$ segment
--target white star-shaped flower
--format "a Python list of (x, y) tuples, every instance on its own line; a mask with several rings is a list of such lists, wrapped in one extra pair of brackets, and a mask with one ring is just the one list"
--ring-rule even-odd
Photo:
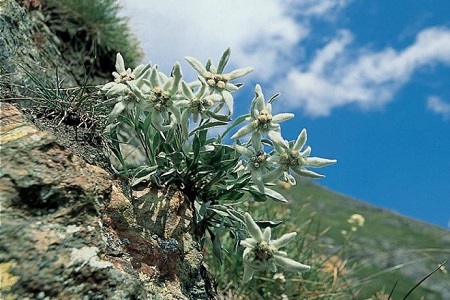
[(239, 139), (251, 133), (252, 135), (252, 145), (255, 146), (261, 142), (261, 137), (267, 134), (274, 143), (282, 143), (283, 141), (280, 134), (280, 122), (293, 118), (295, 114), (289, 113), (282, 113), (272, 116), (272, 107), (271, 103), (266, 103), (262, 91), (261, 87), (258, 83), (255, 87), (255, 96), (252, 102), (250, 112), (250, 116), (247, 118), (248, 124), (238, 130), (231, 138), (234, 139)]
[(295, 231), (284, 235), (277, 239), (271, 241), (271, 227), (266, 227), (263, 232), (247, 212), (246, 212), (244, 216), (247, 229), (251, 237), (241, 241), (241, 245), (245, 247), (243, 255), (244, 265), (244, 275), (243, 279), (245, 283), (251, 280), (255, 271), (264, 270), (268, 269), (276, 273), (278, 266), (288, 271), (308, 271), (311, 267), (298, 262), (288, 257), (286, 252), (278, 250), (287, 245), (297, 234)]
[[(302, 148), (306, 145), (307, 135), (306, 129), (303, 129), (294, 143), (285, 141), (274, 143), (276, 153), (268, 158), (269, 161), (279, 164), (277, 168), (266, 176), (272, 180), (273, 180), (279, 177), (284, 173), (288, 173), (289, 169), (301, 176), (313, 178), (321, 178), (325, 176), (307, 169), (308, 168), (319, 168), (336, 163), (336, 160), (332, 159), (326, 159), (318, 157), (310, 157), (311, 147), (306, 147), (302, 152)], [(289, 176), (294, 180), (292, 176)]]
[(268, 156), (262, 148), (261, 143), (254, 146), (250, 146), (234, 145), (234, 147), (240, 154), (244, 156), (248, 159), (246, 163), (245, 170), (251, 174), (253, 182), (258, 188), (261, 193), (264, 193), (265, 188), (264, 187), (265, 180), (264, 175), (270, 172), (273, 168), (274, 163), (268, 161)]
[(127, 83), (131, 91), (141, 102), (141, 106), (151, 114), (151, 122), (158, 130), (165, 131), (173, 127), (173, 126), (181, 121), (181, 115), (180, 108), (186, 107), (189, 105), (189, 101), (183, 98), (179, 92), (182, 77), (180, 65), (176, 63), (173, 69), (171, 77), (168, 77), (164, 74), (158, 71), (156, 67), (152, 68), (148, 79), (142, 79), (142, 83), (129, 81)]
[(207, 84), (210, 93), (217, 93), (221, 95), (222, 99), (226, 104), (231, 115), (233, 112), (234, 99), (231, 93), (239, 89), (243, 85), (239, 84), (234, 84), (230, 82), (237, 78), (244, 76), (254, 70), (252, 67), (248, 67), (235, 70), (229, 73), (223, 73), (225, 67), (228, 62), (231, 51), (228, 47), (223, 54), (219, 62), (219, 64), (216, 68), (209, 60), (205, 66), (194, 57), (184, 57), (188, 62), (199, 74)]
[(151, 67), (151, 64), (137, 66), (134, 70), (126, 69), (123, 58), (120, 53), (117, 53), (115, 66), (116, 70), (112, 74), (115, 80), (102, 86), (101, 90), (105, 92), (105, 96), (109, 98), (114, 98), (117, 102), (114, 107), (109, 116), (109, 121), (114, 120), (124, 109), (132, 110), (140, 100), (132, 94), (128, 85), (129, 83), (137, 81), (148, 73)]

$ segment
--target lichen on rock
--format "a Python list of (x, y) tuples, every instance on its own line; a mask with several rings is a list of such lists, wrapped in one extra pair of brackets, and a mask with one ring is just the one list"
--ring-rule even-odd
[[(3, 288), (2, 297), (15, 299), (36, 298), (61, 299), (65, 298), (76, 299), (86, 297), (90, 299), (158, 299), (209, 299), (202, 273), (202, 254), (190, 232), (189, 209), (182, 194), (172, 189), (160, 190), (147, 190), (134, 198), (122, 190), (120, 182), (112, 180), (110, 175), (103, 169), (86, 163), (74, 153), (63, 146), (50, 133), (39, 130), (28, 122), (15, 107), (9, 104), (0, 103), (1, 140), (0, 197), (2, 208), (2, 242), (0, 248), (0, 263), (3, 267), (2, 272), (8, 280), (8, 289)], [(165, 209), (155, 209), (156, 202)]]
[(46, 80), (55, 80), (56, 69), (68, 82), (72, 80), (56, 47), (51, 41), (51, 36), (43, 35), (36, 39), (36, 29), (28, 14), (13, 0), (0, 0), (0, 95), (0, 99), (13, 103), (0, 102), (0, 195), (2, 235), (0, 246), (0, 264), (2, 280), (0, 299), (208, 299), (215, 296), (205, 290), (205, 272), (202, 254), (191, 234), (192, 211), (182, 194), (170, 188), (163, 190), (146, 190), (133, 196), (124, 182), (117, 179), (101, 167), (86, 162), (86, 157), (97, 163), (101, 160), (98, 152), (89, 152), (93, 147), (71, 147), (60, 135), (56, 136), (31, 124), (17, 108), (19, 104), (8, 96), (29, 93), (34, 84), (24, 70), (32, 69)]

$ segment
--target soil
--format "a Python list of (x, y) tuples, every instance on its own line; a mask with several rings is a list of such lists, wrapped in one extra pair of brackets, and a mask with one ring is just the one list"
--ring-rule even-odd
[(48, 131), (54, 135), (61, 144), (74, 152), (90, 164), (95, 165), (107, 170), (113, 174), (105, 149), (106, 143), (102, 133), (104, 125), (107, 116), (90, 116), (79, 113), (68, 113), (64, 118), (64, 113), (50, 110), (33, 104), (29, 101), (10, 102), (23, 112), (25, 117), (41, 130)]

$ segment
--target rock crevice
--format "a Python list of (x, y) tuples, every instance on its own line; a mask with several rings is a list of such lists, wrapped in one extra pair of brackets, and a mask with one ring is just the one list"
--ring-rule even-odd
[(13, 299), (159, 299), (209, 299), (202, 276), (202, 254), (191, 234), (192, 213), (186, 205), (186, 200), (181, 193), (170, 188), (164, 190), (146, 189), (130, 195), (122, 191), (120, 182), (112, 180), (110, 175), (103, 169), (86, 163), (75, 154), (58, 143), (54, 136), (31, 125), (12, 104), (0, 103), (1, 141), (0, 197), (2, 208), (2, 242), (0, 248), (0, 259), (2, 278), (8, 279), (2, 287), (2, 298)]

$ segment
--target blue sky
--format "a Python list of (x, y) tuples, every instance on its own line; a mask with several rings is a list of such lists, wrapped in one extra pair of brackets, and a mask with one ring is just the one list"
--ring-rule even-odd
[(176, 61), (181, 61), (185, 77), (194, 79), (195, 74), (182, 59), (189, 54), (205, 62), (210, 56), (216, 63), (225, 48), (231, 46), (232, 52), (229, 70), (239, 67), (253, 66), (256, 70), (243, 81), (247, 84), (235, 96), (237, 113), (246, 112), (252, 98), (255, 83), (260, 83), (267, 98), (278, 91), (283, 95), (273, 104), (277, 112), (295, 112), (295, 119), (282, 123), (282, 134), (287, 139), (295, 139), (302, 128), (308, 129), (308, 144), (312, 147), (314, 156), (338, 159), (338, 164), (319, 170), (328, 177), (317, 181), (330, 189), (413, 218), (444, 227), (450, 228), (450, 1), (444, 0), (378, 0), (306, 0), (302, 1), (286, 0), (174, 1), (122, 0), (123, 14), (130, 18), (130, 24), (140, 40), (146, 55), (144, 62), (151, 61), (168, 73)]

